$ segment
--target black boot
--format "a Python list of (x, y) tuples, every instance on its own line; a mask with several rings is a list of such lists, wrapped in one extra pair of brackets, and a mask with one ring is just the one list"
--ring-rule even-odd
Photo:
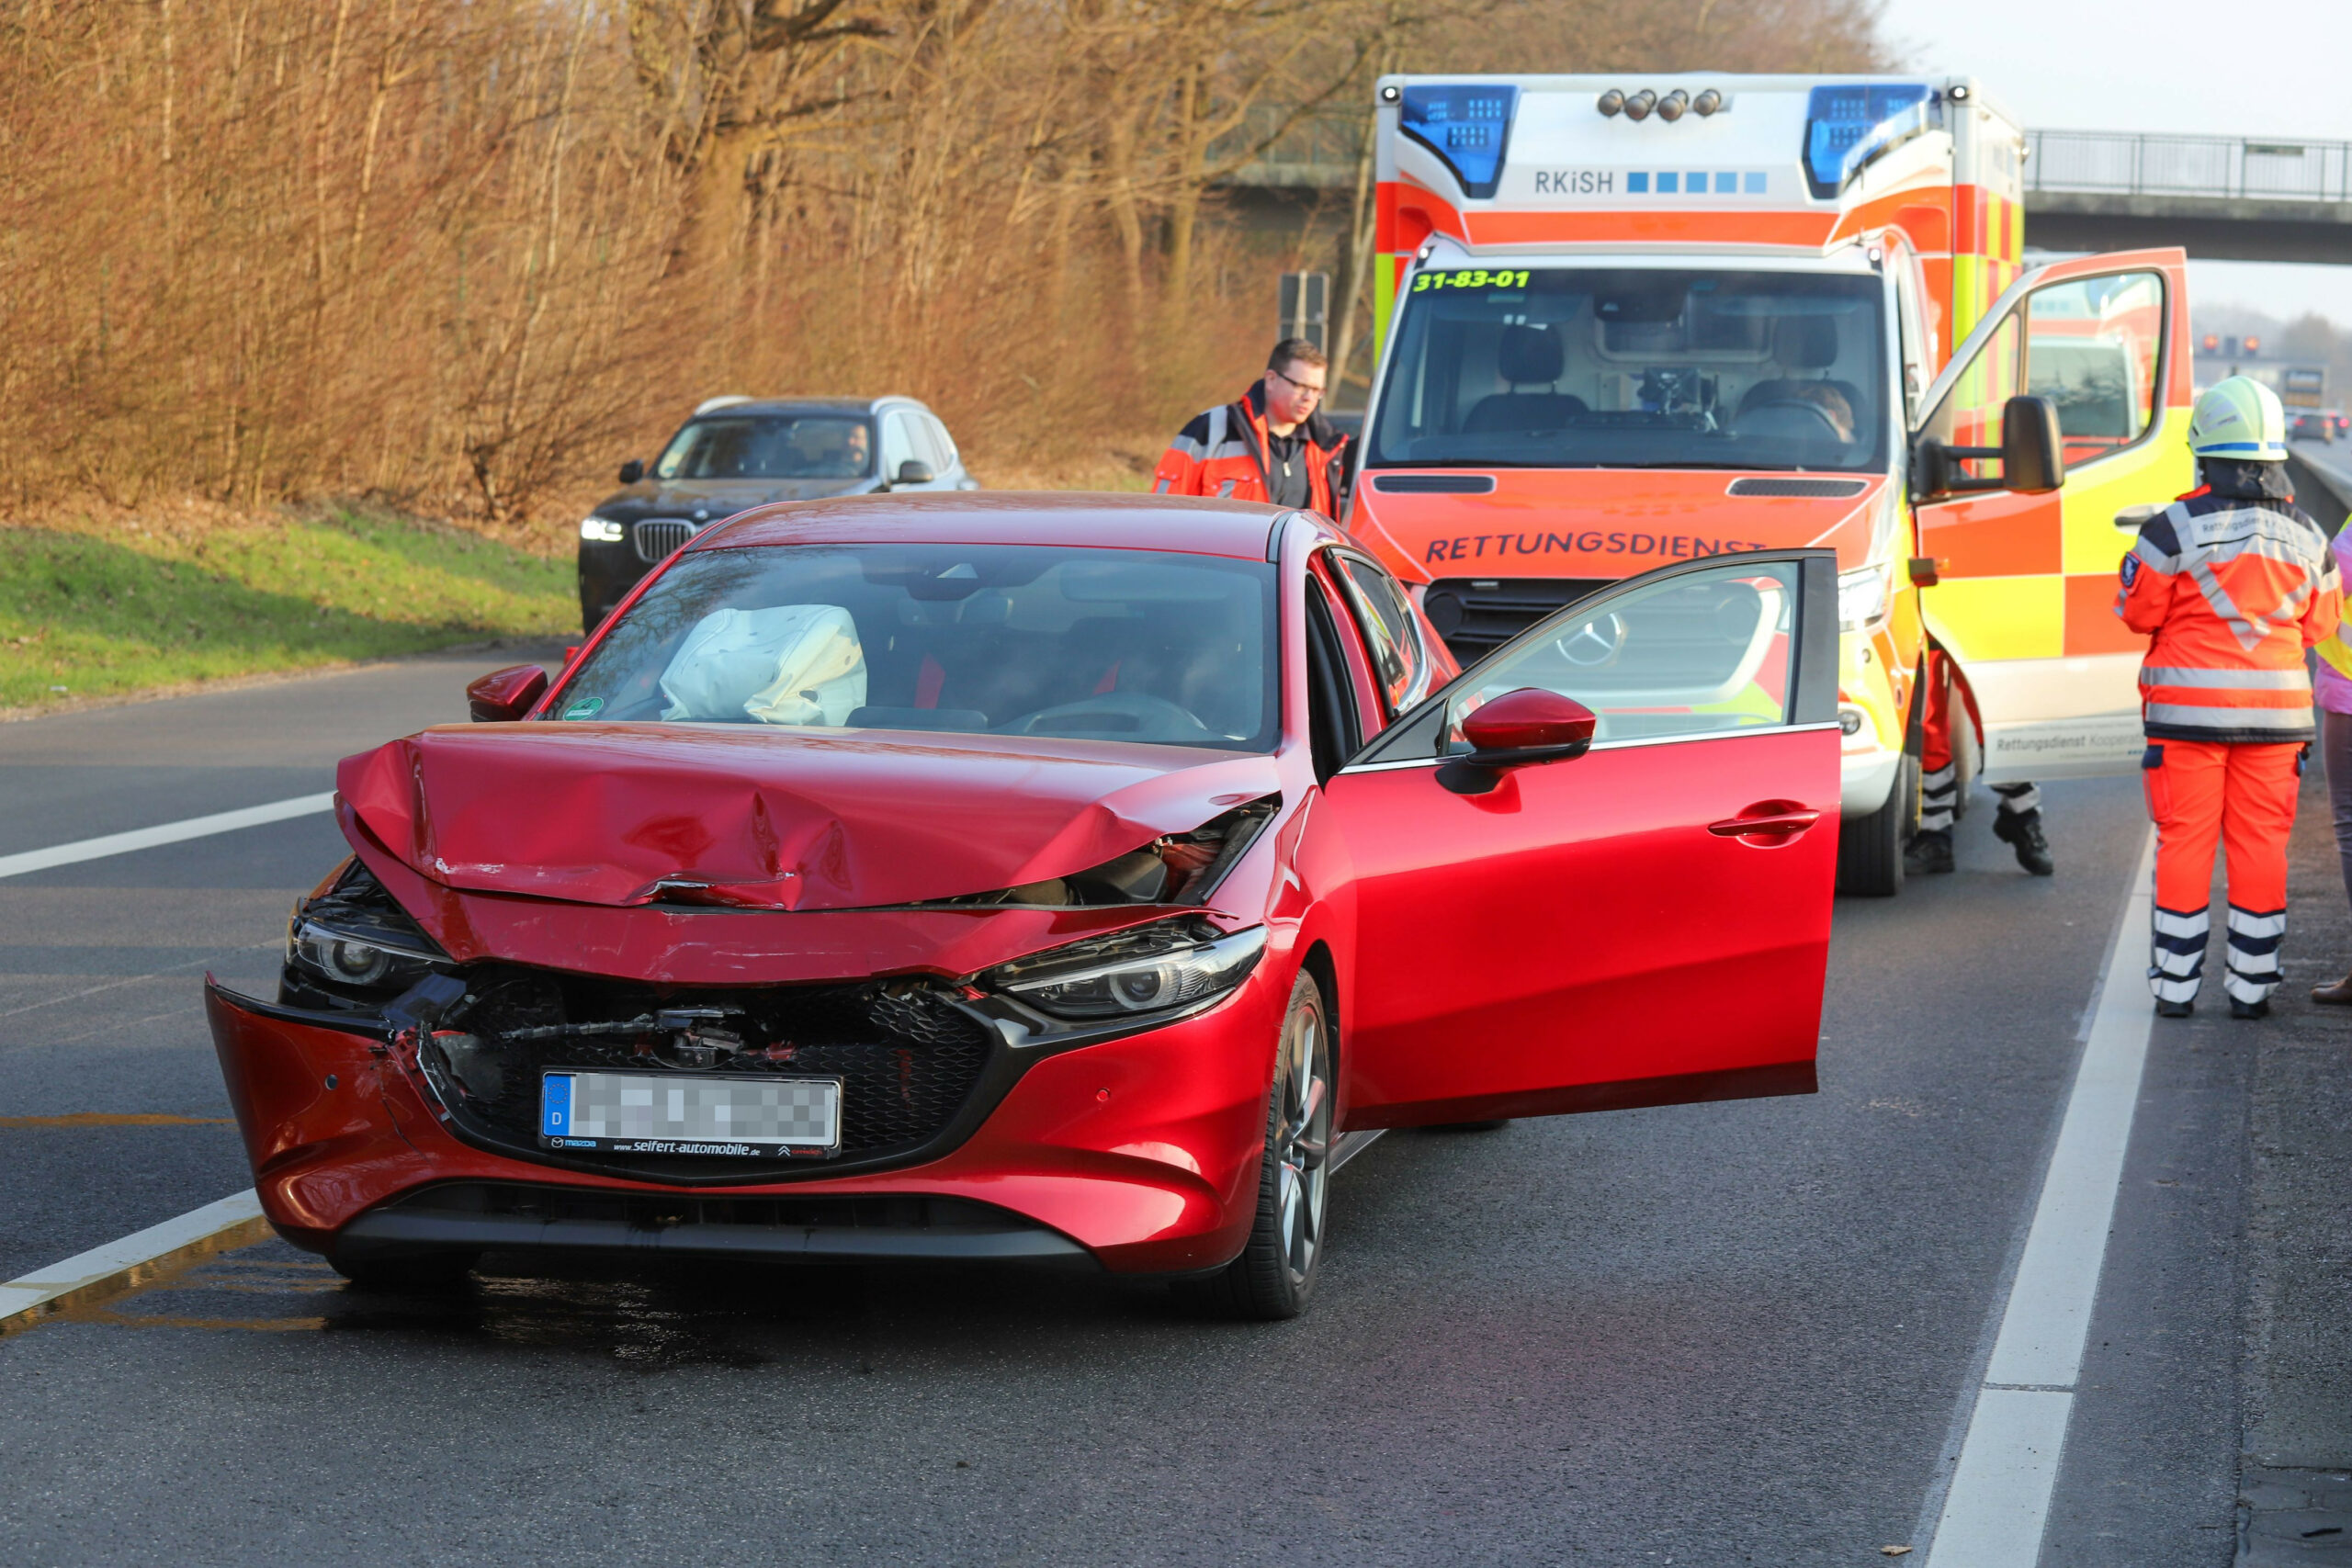
[(2158, 999), (2155, 1004), (2156, 1016), (2169, 1018), (2180, 1018), (2191, 1016), (2193, 1012), (2193, 1002), (2187, 1000), (2177, 1001)]
[(2267, 998), (2250, 1002), (2232, 997), (2230, 1000), (2231, 1017), (2237, 1020), (2257, 1020), (2268, 1017), (2270, 1010)]
[(1949, 874), (1956, 869), (1950, 829), (1921, 830), (1911, 839), (1905, 851), (1905, 871), (1911, 874)]
[(1996, 836), (2013, 846), (2020, 867), (2036, 876), (2053, 875), (2054, 865), (2042, 829), (2039, 808), (2022, 813), (1996, 812), (1994, 827)]

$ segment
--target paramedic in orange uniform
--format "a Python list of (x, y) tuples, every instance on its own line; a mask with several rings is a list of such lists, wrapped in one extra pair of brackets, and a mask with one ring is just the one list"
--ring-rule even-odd
[(1184, 427), (1161, 458), (1155, 474), (1154, 493), (1229, 498), (1311, 510), (1336, 520), (1345, 493), (1348, 441), (1319, 411), (1329, 375), (1328, 357), (1306, 339), (1285, 339), (1274, 345), (1264, 375), (1237, 402), (1203, 412)]
[[(1958, 801), (1958, 769), (1954, 749), (1955, 719), (1973, 722), (1973, 703), (1962, 678), (1942, 649), (1929, 645), (1923, 683), (1924, 697), (1921, 799), (1918, 829), (1905, 848), (1906, 871), (1915, 874), (1951, 873), (1955, 868), (1951, 832)], [(2043, 829), (2038, 787), (2031, 782), (1991, 785), (1998, 800), (1993, 829), (1996, 837), (2010, 844), (2021, 867), (2034, 875), (2051, 876), (2055, 869)]]
[(2323, 529), (2293, 505), (2285, 476), (2284, 412), (2273, 392), (2246, 377), (2230, 377), (2199, 398), (2188, 430), (2202, 485), (2144, 523), (2122, 566), (2117, 614), (2152, 640), (2140, 674), (2147, 746), (2142, 773), (2158, 836), (2150, 980), (2160, 1016), (2188, 1016), (2199, 989), (2210, 930), (2210, 888), (2217, 839), (2227, 853), (2227, 964), (2224, 986), (2233, 1018), (2263, 1018), (2279, 980), (2278, 952), (2285, 930), (2287, 850), (2302, 761), (2313, 738), (2312, 696), (2303, 652), (2335, 632), (2341, 614), (2340, 575)]

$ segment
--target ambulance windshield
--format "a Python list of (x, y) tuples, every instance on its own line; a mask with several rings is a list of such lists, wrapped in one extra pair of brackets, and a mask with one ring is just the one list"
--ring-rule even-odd
[(1369, 467), (1579, 467), (1866, 471), (1884, 469), (1888, 442), (1882, 284), (1877, 276), (1756, 271), (1508, 268), (1419, 272), (1413, 278), (1370, 444)]

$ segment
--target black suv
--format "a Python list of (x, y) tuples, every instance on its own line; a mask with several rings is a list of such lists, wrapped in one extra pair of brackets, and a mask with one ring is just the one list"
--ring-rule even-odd
[(725, 396), (701, 403), (650, 465), (633, 459), (620, 468), (622, 488), (580, 524), (579, 584), (584, 630), (592, 631), (648, 571), (702, 528), (755, 505), (875, 491), (976, 490), (944, 424), (922, 403), (907, 398), (759, 400)]

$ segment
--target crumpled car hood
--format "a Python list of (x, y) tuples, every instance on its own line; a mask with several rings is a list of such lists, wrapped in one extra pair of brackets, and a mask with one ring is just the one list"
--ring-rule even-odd
[(1017, 737), (834, 735), (739, 727), (525, 723), (435, 728), (342, 761), (336, 785), (358, 829), (413, 872), (447, 887), (621, 907), (666, 902), (805, 910), (875, 908), (989, 892), (1080, 872), (1279, 789), (1274, 758), (1165, 746)]

